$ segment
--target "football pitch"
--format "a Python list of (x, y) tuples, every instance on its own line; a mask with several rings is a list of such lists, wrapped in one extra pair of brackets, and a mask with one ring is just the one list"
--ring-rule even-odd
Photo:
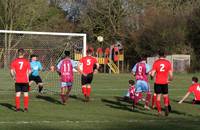
[[(143, 108), (142, 101), (137, 109), (133, 111), (130, 110), (131, 104), (120, 99), (128, 89), (128, 80), (132, 77), (128, 74), (111, 75), (105, 74), (99, 74), (95, 75), (92, 89), (91, 102), (87, 103), (83, 103), (83, 97), (80, 93), (80, 91), (71, 96), (66, 106), (60, 104), (59, 93), (48, 93), (38, 96), (36, 92), (30, 92), (30, 99), (29, 112), (26, 113), (21, 111), (16, 113), (14, 110), (14, 91), (13, 82), (10, 78), (8, 73), (0, 71), (1, 75), (0, 80), (0, 129), (3, 130), (70, 130), (152, 130), (179, 130), (177, 129), (186, 130), (199, 130), (200, 114), (200, 105), (192, 105), (190, 101), (194, 98), (191, 96), (187, 101), (180, 105), (176, 102), (186, 93), (188, 87), (191, 83), (191, 77), (194, 75), (200, 77), (200, 73), (192, 74), (175, 74), (174, 81), (170, 84), (169, 89), (170, 98), (172, 107), (172, 111), (168, 117), (156, 117), (157, 111), (155, 110), (150, 110), (148, 111)], [(21, 100), (21, 106), (23, 109), (23, 100)], [(80, 90), (81, 88), (75, 88)], [(151, 85), (152, 87), (152, 80)]]

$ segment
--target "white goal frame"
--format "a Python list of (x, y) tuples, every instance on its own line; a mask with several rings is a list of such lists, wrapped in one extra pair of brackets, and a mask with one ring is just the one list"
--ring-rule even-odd
[(28, 34), (32, 35), (30, 34), (39, 35), (46, 35), (61, 36), (72, 36), (79, 37), (83, 37), (83, 56), (86, 56), (86, 52), (87, 40), (87, 35), (83, 33), (68, 33), (54, 32), (43, 32), (29, 31), (22, 31), (8, 30), (0, 30), (0, 33), (4, 33), (15, 34)]

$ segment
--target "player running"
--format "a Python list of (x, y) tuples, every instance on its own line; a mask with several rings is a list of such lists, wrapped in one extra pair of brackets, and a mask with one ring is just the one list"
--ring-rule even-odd
[(143, 56), (140, 61), (141, 62), (136, 63), (132, 70), (132, 75), (135, 76), (136, 82), (136, 88), (135, 93), (134, 104), (133, 108), (135, 106), (142, 97), (142, 92), (146, 93), (146, 98), (144, 108), (149, 110), (150, 108), (149, 109), (149, 104), (151, 97), (150, 86), (148, 82), (148, 75), (150, 71), (151, 70), (149, 65), (146, 62), (146, 56)]
[(30, 85), (34, 82), (36, 83), (38, 88), (39, 88), (39, 93), (41, 93), (43, 89), (43, 83), (41, 78), (39, 74), (39, 70), (40, 71), (42, 70), (42, 66), (40, 61), (37, 60), (37, 58), (38, 56), (33, 54), (30, 58), (31, 58), (31, 63), (30, 61), (31, 69), (32, 72), (29, 76), (29, 85)]
[(163, 51), (159, 51), (159, 59), (154, 62), (153, 67), (151, 72), (151, 76), (154, 77), (155, 75), (154, 87), (154, 91), (156, 94), (157, 95), (156, 104), (159, 117), (161, 114), (161, 105), (160, 101), (161, 99), (161, 95), (163, 95), (165, 108), (165, 116), (168, 116), (169, 110), (168, 105), (169, 105), (168, 88), (168, 84), (173, 78), (173, 73), (170, 61), (169, 62), (166, 58), (165, 60), (165, 55)]
[(19, 49), (18, 52), (18, 58), (17, 58), (11, 62), (11, 71), (10, 69), (11, 75), (12, 77), (15, 82), (15, 88), (16, 94), (15, 101), (16, 107), (16, 111), (19, 111), (20, 109), (20, 100), (21, 92), (25, 93), (24, 94), (24, 111), (27, 112), (28, 110), (28, 104), (29, 100), (28, 91), (29, 81), (28, 77), (31, 72), (30, 64), (28, 60), (24, 58), (25, 51), (23, 50), (25, 49)]
[(64, 51), (65, 55), (64, 59), (63, 59), (58, 63), (57, 67), (57, 71), (60, 76), (61, 86), (61, 95), (60, 93), (62, 104), (65, 105), (69, 97), (69, 94), (72, 88), (74, 78), (73, 73), (73, 69), (75, 66), (75, 62), (71, 59), (70, 58), (70, 52), (68, 51)]
[[(81, 74), (83, 76), (81, 76), (82, 92), (84, 95), (86, 103), (87, 102), (89, 101), (91, 90), (91, 85), (93, 78), (93, 72), (94, 74), (98, 72), (99, 66), (99, 65), (96, 58), (94, 57), (92, 57), (92, 52), (89, 48), (87, 51), (87, 56), (84, 57), (80, 59), (78, 66), (78, 70)], [(81, 63), (83, 68), (81, 71)], [(95, 70), (94, 68), (95, 66)]]
[(185, 95), (179, 102), (180, 105), (192, 92), (194, 95), (195, 99), (193, 100), (193, 104), (200, 104), (200, 84), (198, 82), (198, 78), (196, 77), (192, 77), (192, 84), (189, 88), (187, 93)]

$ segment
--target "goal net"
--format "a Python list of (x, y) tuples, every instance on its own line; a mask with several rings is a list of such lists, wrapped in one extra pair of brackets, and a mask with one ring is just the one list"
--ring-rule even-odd
[[(170, 55), (166, 56), (166, 60), (167, 59), (172, 63), (173, 71), (176, 72), (187, 72), (189, 70), (190, 66), (190, 55), (177, 54), (175, 55)], [(158, 59), (158, 57), (148, 57), (147, 59), (147, 63), (151, 66), (153, 65), (154, 61)]]
[[(30, 60), (30, 54), (34, 54), (38, 56), (38, 60), (42, 63), (43, 69), (40, 73), (42, 79), (44, 84), (44, 91), (52, 93), (59, 92), (60, 90), (60, 82), (59, 77), (56, 71), (56, 66), (58, 62), (62, 59), (64, 55), (64, 51), (67, 50), (71, 52), (71, 58), (77, 62), (82, 56), (86, 54), (86, 34), (72, 33), (64, 33), (42, 32), (19, 31), (18, 31), (0, 30), (0, 69), (1, 75), (5, 75), (5, 80), (9, 81), (13, 83), (9, 77), (9, 67), (12, 60), (17, 57), (17, 51), (20, 47), (26, 50), (25, 57)], [(74, 82), (72, 92), (72, 94), (80, 94), (81, 90), (80, 78), (80, 74), (78, 74), (74, 69)], [(13, 85), (6, 86), (7, 91), (14, 89)], [(32, 92), (37, 91), (36, 83), (35, 85), (32, 85)], [(0, 86), (5, 86), (4, 84)]]

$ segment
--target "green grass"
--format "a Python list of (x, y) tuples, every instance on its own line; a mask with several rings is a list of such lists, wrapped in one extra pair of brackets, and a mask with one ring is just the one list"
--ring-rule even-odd
[[(170, 90), (169, 90), (172, 107), (173, 110), (168, 117), (156, 117), (157, 111), (155, 110), (146, 111), (141, 106), (134, 111), (134, 112), (130, 110), (130, 104), (126, 102), (117, 100), (116, 97), (123, 96), (129, 86), (127, 82), (130, 78), (129, 74), (112, 75), (102, 74), (95, 75), (92, 90), (92, 96), (91, 94), (92, 101), (88, 103), (84, 103), (82, 100), (83, 97), (80, 93), (80, 86), (75, 88), (73, 93), (77, 93), (76, 97), (70, 98), (68, 104), (65, 106), (59, 104), (59, 93), (48, 93), (37, 99), (37, 93), (32, 92), (30, 97), (29, 113), (19, 112), (17, 113), (13, 111), (14, 105), (14, 93), (13, 82), (10, 78), (8, 73), (1, 71), (0, 84), (0, 129), (5, 130), (43, 130), (92, 130), (151, 130), (149, 129), (160, 130), (189, 130), (187, 129), (195, 130), (199, 129), (200, 113), (200, 105), (193, 105), (188, 103), (184, 103), (180, 105), (176, 103), (185, 93), (191, 82), (191, 77), (194, 75), (200, 77), (200, 73), (194, 74), (175, 74), (175, 79), (170, 85)], [(189, 101), (193, 99), (192, 95), (188, 100)], [(59, 88), (53, 88), (59, 92)], [(21, 105), (23, 108), (23, 101)]]

